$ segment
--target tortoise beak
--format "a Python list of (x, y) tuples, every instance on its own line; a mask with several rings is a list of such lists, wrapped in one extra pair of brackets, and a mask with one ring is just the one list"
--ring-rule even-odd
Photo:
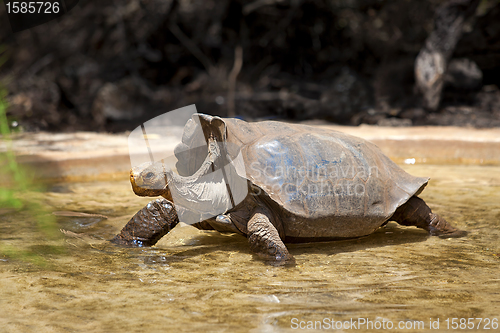
[(135, 194), (139, 196), (148, 196), (145, 190), (147, 190), (136, 183), (138, 183), (137, 180), (139, 180), (139, 183), (143, 183), (140, 181), (140, 177), (136, 177), (135, 174), (134, 169), (131, 169), (130, 172), (130, 182), (132, 186), (132, 188)]
[(133, 172), (133, 170), (130, 170), (129, 177), (130, 177), (130, 181), (132, 185), (132, 187), (135, 187), (136, 185), (135, 178)]

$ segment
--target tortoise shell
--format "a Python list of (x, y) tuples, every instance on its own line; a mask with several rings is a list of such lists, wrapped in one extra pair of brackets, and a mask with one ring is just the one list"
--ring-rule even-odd
[[(365, 140), (330, 129), (272, 121), (250, 123), (238, 119), (213, 117), (196, 113), (186, 124), (182, 141), (175, 150), (178, 161), (176, 167), (180, 175), (192, 175), (200, 166), (207, 154), (204, 136), (209, 132), (216, 133), (231, 160), (240, 154), (245, 168), (236, 168), (237, 173), (248, 180), (272, 200), (281, 210), (288, 236), (299, 237), (354, 237), (371, 233), (391, 217), (397, 208), (422, 191), (429, 179), (410, 175), (393, 162), (375, 145)], [(320, 230), (331, 227), (331, 217), (335, 217), (336, 229), (348, 229), (344, 232), (326, 233)], [(305, 225), (305, 220), (317, 222)]]

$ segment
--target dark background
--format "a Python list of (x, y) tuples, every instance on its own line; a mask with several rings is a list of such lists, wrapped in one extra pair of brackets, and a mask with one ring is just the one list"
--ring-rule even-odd
[(112, 0), (82, 1), (64, 17), (13, 35), (7, 19), (4, 6), (0, 5), (0, 44), (7, 46), (7, 61), (0, 69), (0, 80), (8, 89), (10, 126), (20, 126), (25, 130), (69, 131), (73, 130), (116, 131), (130, 130), (147, 119), (185, 105), (196, 104), (199, 112), (222, 116), (235, 115), (247, 119), (284, 119), (293, 120), (320, 119), (342, 124), (357, 125), (362, 123), (397, 126), (426, 125), (450, 125), (484, 127), (500, 126), (500, 0), (482, 0), (472, 16), (463, 24), (463, 32), (452, 54), (448, 68), (472, 68), (472, 72), (447, 73), (439, 107), (433, 110), (426, 109), (415, 87), (414, 60), (433, 30), (435, 13), (447, 1), (433, 0), (339, 0), (323, 1), (289, 0), (258, 0), (248, 1), (226, 0)]

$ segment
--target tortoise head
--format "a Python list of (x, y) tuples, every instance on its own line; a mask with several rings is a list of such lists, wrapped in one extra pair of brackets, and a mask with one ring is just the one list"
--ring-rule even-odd
[[(179, 173), (174, 172), (164, 164), (165, 160), (144, 163), (132, 168), (130, 172), (130, 180), (134, 193), (139, 196), (161, 196), (173, 202), (173, 195), (178, 203), (194, 207), (197, 203), (203, 205), (212, 201), (221, 196), (219, 185), (228, 180), (215, 180), (209, 175), (222, 166), (226, 166), (226, 158), (227, 152), (225, 151), (226, 125), (221, 118), (199, 114), (195, 114), (186, 126), (183, 136), (182, 149), (176, 148), (175, 154), (177, 158), (176, 168)], [(198, 148), (198, 143), (206, 143)], [(224, 191), (228, 191), (224, 185)], [(200, 140), (195, 141), (199, 136)]]
[(151, 163), (152, 162), (147, 162), (134, 167), (130, 171), (130, 180), (134, 193), (139, 196), (148, 196), (152, 197), (157, 196), (169, 196), (167, 172), (164, 167), (163, 163), (159, 162)]

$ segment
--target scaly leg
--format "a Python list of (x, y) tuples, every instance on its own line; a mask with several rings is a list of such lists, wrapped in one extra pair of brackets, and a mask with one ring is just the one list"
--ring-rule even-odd
[(158, 242), (159, 239), (169, 232), (172, 228), (176, 226), (179, 221), (174, 205), (169, 201), (163, 198), (159, 198), (150, 202), (133, 216), (127, 224), (123, 228), (119, 234), (114, 237), (111, 241), (117, 244), (140, 247), (145, 246), (151, 246)]
[(252, 251), (262, 258), (270, 260), (274, 263), (281, 264), (288, 262), (293, 262), (294, 260), (293, 256), (289, 253), (276, 228), (270, 221), (271, 215), (267, 209), (261, 208), (257, 208), (247, 224), (248, 232), (248, 240)]
[(443, 218), (431, 211), (431, 210), (423, 200), (417, 197), (413, 196), (406, 203), (399, 207), (390, 219), (397, 222), (402, 225), (409, 226), (415, 226), (427, 230), (431, 236), (438, 236), (442, 238), (455, 238), (467, 235), (467, 231), (460, 230), (454, 227)]

